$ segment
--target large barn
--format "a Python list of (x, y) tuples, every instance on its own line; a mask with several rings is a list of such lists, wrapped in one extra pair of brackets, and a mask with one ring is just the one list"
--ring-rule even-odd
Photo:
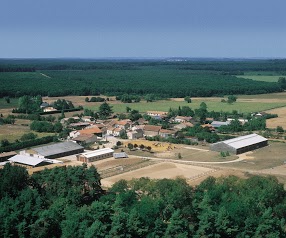
[(210, 149), (214, 151), (225, 152), (227, 151), (234, 154), (239, 154), (254, 150), (268, 145), (268, 140), (265, 138), (259, 135), (255, 134), (249, 134), (251, 135), (242, 136), (220, 142), (215, 143), (211, 145), (210, 144)]
[(40, 147), (36, 147), (31, 149), (32, 150), (25, 151), (26, 154), (29, 154), (35, 156), (42, 157), (50, 159), (53, 159), (67, 156), (82, 153), (84, 150), (84, 148), (76, 143), (69, 141), (65, 142), (57, 143)]

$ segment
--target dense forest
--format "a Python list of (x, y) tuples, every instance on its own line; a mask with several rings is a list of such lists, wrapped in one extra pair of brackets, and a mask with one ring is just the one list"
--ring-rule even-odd
[(218, 179), (210, 177), (194, 188), (189, 186), (184, 179), (167, 180), (169, 179), (155, 180), (144, 178), (128, 181), (121, 180), (114, 184), (112, 188), (106, 191), (101, 188), (100, 176), (94, 166), (61, 167), (43, 171), (29, 176), (25, 168), (7, 164), (0, 171), (0, 237), (91, 237), (150, 237), (178, 237), (182, 238), (193, 237), (197, 238), (204, 237), (224, 238), (231, 237), (243, 238), (248, 237), (286, 237), (285, 227), (286, 207), (286, 194), (282, 184), (273, 177), (266, 177), (252, 176), (247, 179), (242, 179), (232, 176)]
[(280, 74), (285, 76), (286, 70), (286, 60), (260, 60), (238, 61), (196, 61), (190, 60), (179, 62), (175, 62), (166, 60), (126, 61), (119, 61), (73, 60), (43, 60), (6, 60), (2, 59), (0, 62), (0, 80), (1, 86), (0, 97), (8, 96), (13, 97), (17, 97), (25, 95), (59, 96), (72, 95), (97, 95), (102, 94), (115, 96), (126, 94), (137, 96), (143, 96), (147, 94), (153, 94), (161, 98), (190, 96), (191, 97), (202, 96), (200, 97), (229, 95), (240, 94), (256, 94), (278, 92), (283, 90), (280, 83), (256, 81), (249, 79), (238, 78), (234, 75), (241, 75), (248, 71), (267, 71)]

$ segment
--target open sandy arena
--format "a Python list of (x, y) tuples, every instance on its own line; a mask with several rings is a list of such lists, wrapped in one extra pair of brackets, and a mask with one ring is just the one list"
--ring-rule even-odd
[(130, 180), (134, 178), (148, 177), (152, 179), (159, 179), (168, 178), (170, 179), (178, 177), (182, 177), (188, 179), (196, 178), (202, 176), (215, 172), (215, 170), (209, 168), (197, 166), (181, 164), (175, 163), (164, 162), (152, 165), (143, 168), (128, 172), (118, 175), (106, 178), (101, 180), (103, 187), (109, 187), (113, 184), (121, 179)]

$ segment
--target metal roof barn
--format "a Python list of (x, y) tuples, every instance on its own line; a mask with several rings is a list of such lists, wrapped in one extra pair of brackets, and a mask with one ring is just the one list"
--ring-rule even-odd
[(36, 153), (45, 157), (46, 158), (52, 159), (66, 156), (75, 154), (82, 153), (84, 150), (85, 149), (81, 146), (73, 142), (67, 141), (69, 142), (63, 142), (49, 145), (40, 147), (33, 148), (32, 150), (36, 152)]
[(220, 142), (215, 143), (211, 145), (210, 144), (210, 149), (216, 151), (227, 151), (236, 154), (238, 154), (257, 149), (268, 145), (268, 140), (265, 138), (259, 135), (255, 134), (249, 134), (251, 135), (242, 136)]

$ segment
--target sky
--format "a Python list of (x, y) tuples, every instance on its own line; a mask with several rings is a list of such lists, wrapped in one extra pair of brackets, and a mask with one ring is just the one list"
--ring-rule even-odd
[(69, 57), (74, 58), (147, 57), (197, 57), (242, 58), (286, 58), (286, 0), (280, 0), (129, 0), (1, 0), (0, 15), (0, 58), (62, 58)]

